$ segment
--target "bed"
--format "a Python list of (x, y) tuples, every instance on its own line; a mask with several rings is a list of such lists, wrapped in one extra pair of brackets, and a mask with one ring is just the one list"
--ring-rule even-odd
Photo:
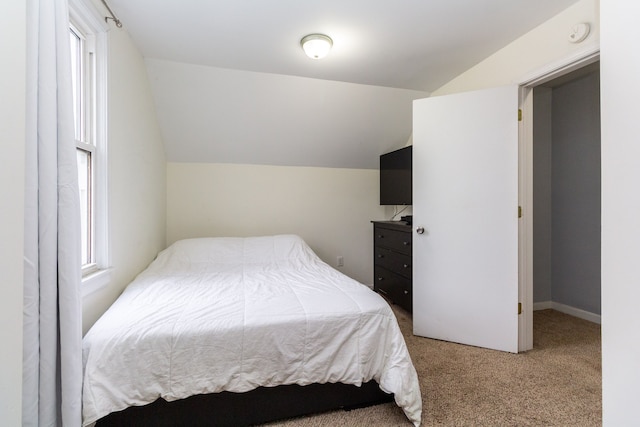
[(262, 390), (297, 387), (309, 390), (315, 385), (375, 386), (392, 397), (412, 424), (420, 425), (422, 403), (417, 376), (395, 317), (388, 304), (369, 288), (349, 278), (321, 261), (300, 237), (291, 235), (243, 238), (203, 238), (178, 241), (165, 250), (132, 282), (83, 338), (83, 425), (88, 426), (108, 415), (132, 407), (148, 406), (158, 402), (188, 401), (210, 394), (250, 394)]

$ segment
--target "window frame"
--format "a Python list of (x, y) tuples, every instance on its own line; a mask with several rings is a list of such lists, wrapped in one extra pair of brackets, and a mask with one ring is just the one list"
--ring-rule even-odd
[[(83, 171), (78, 164), (78, 175), (81, 191), (83, 180), (86, 185), (86, 199), (81, 195), (80, 199), (82, 210), (82, 235), (88, 227), (86, 240), (82, 239), (82, 277), (86, 276), (98, 270), (95, 247), (95, 193), (94, 189), (95, 179), (94, 175), (97, 143), (95, 132), (96, 117), (94, 114), (96, 105), (95, 90), (96, 85), (95, 64), (95, 38), (92, 33), (88, 33), (80, 29), (76, 22), (70, 22), (70, 29), (72, 56), (75, 60), (72, 65), (74, 96), (74, 127), (77, 156), (86, 155), (87, 168)], [(87, 218), (85, 222), (85, 210)]]
[(87, 295), (108, 284), (110, 277), (110, 257), (108, 203), (107, 156), (107, 80), (108, 39), (107, 34), (109, 28), (102, 15), (89, 3), (82, 0), (69, 0), (69, 11), (70, 31), (72, 27), (84, 39), (85, 49), (83, 60), (90, 56), (90, 62), (86, 64), (84, 74), (90, 73), (91, 79), (84, 82), (84, 90), (89, 92), (90, 102), (82, 107), (83, 113), (87, 119), (81, 133), (81, 141), (76, 141), (76, 147), (91, 153), (91, 203), (90, 207), (92, 222), (91, 233), (92, 243), (91, 247), (92, 255), (91, 262), (82, 268), (82, 296)]

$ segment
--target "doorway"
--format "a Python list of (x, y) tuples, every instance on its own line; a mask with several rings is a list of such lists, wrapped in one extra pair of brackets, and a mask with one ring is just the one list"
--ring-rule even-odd
[[(599, 75), (599, 48), (591, 47), (580, 54), (552, 64), (520, 80), (520, 103), (521, 115), (519, 132), (519, 202), (521, 215), (519, 222), (519, 300), (522, 305), (522, 312), (518, 319), (519, 337), (519, 351), (526, 351), (533, 348), (534, 274), (536, 269), (536, 281), (543, 284), (536, 287), (535, 309), (548, 308), (565, 309), (571, 305), (553, 300), (553, 288), (548, 286), (554, 274), (552, 266), (563, 267), (553, 263), (551, 248), (553, 237), (553, 171), (553, 91), (561, 96), (557, 97), (556, 113), (564, 110), (564, 116), (556, 114), (555, 119), (560, 125), (556, 130), (557, 135), (562, 128), (566, 134), (561, 137), (570, 140), (580, 140), (585, 121), (590, 125), (597, 124), (597, 128), (586, 135), (599, 135), (599, 80), (590, 74)], [(575, 112), (588, 105), (583, 102), (575, 102), (585, 95), (578, 90), (576, 98), (569, 96), (582, 79), (596, 80), (596, 90), (591, 89), (591, 106), (596, 110), (587, 119)], [(555, 160), (567, 157), (572, 164), (581, 163), (580, 157), (584, 154), (575, 143), (567, 147), (556, 146), (564, 150)], [(580, 305), (570, 314), (585, 318), (592, 313), (593, 306)], [(599, 203), (600, 170), (599, 145), (597, 151), (597, 190)], [(534, 129), (539, 121), (535, 131), (538, 141), (535, 158), (537, 173), (534, 181)], [(534, 220), (539, 240), (534, 243)], [(597, 245), (598, 260), (594, 263), (600, 266), (599, 257), (600, 249), (598, 240)], [(573, 99), (573, 104), (560, 101), (564, 98)], [(534, 92), (536, 100), (536, 118), (534, 121)], [(600, 278), (598, 273), (590, 273), (598, 276), (598, 299)], [(534, 183), (536, 188), (536, 203), (534, 204)], [(573, 203), (573, 207), (579, 210), (580, 204)], [(541, 138), (548, 138), (547, 142), (539, 143)], [(599, 315), (589, 319), (593, 321), (599, 320)], [(557, 198), (562, 201), (561, 193), (556, 193)], [(599, 237), (600, 222), (598, 217), (597, 224)], [(534, 244), (536, 260), (534, 264)], [(541, 192), (541, 187), (548, 189)], [(543, 203), (536, 207), (537, 202)], [(576, 129), (574, 133), (569, 130)]]
[(601, 229), (600, 208), (600, 109), (599, 62), (595, 62), (537, 86), (533, 90), (533, 310), (549, 308), (599, 323), (600, 315), (600, 256), (601, 248), (600, 233)]
[[(518, 321), (519, 327), (519, 351), (526, 351), (533, 348), (534, 273), (537, 268), (536, 279), (542, 279), (542, 284), (553, 278), (551, 251), (540, 249), (551, 246), (552, 234), (547, 234), (547, 243), (542, 240), (536, 243), (538, 266), (534, 262), (534, 175), (534, 128), (537, 121), (544, 122), (545, 114), (548, 118), (547, 123), (551, 123), (546, 129), (539, 127), (536, 132), (538, 137), (546, 135), (552, 139), (553, 135), (553, 102), (552, 91), (556, 88), (572, 88), (574, 83), (588, 77), (592, 73), (598, 71), (595, 67), (599, 67), (599, 50), (590, 49), (579, 56), (570, 58), (563, 64), (553, 64), (529, 78), (521, 81), (520, 106), (523, 115), (520, 122), (519, 153), (519, 203), (522, 212), (519, 227), (519, 298), (523, 309)], [(570, 314), (580, 317), (585, 317), (593, 314), (592, 308), (573, 307), (565, 303), (553, 301), (553, 287), (550, 301), (540, 301), (542, 288), (538, 287), (536, 291), (536, 309), (545, 308), (544, 303), (553, 306), (548, 308), (564, 309), (568, 307), (574, 309)], [(591, 119), (573, 120), (573, 127), (577, 129), (579, 135), (585, 120), (589, 120), (589, 124), (597, 123), (597, 130), (590, 133), (599, 135), (599, 79), (595, 79), (598, 87), (594, 94), (596, 102), (591, 104), (595, 106), (597, 113), (590, 115)], [(564, 154), (575, 164), (583, 153), (575, 147)], [(547, 186), (551, 185), (549, 179), (553, 179), (553, 165), (548, 159)], [(534, 118), (534, 89), (539, 102), (536, 120)], [(537, 153), (536, 169), (545, 165), (541, 160), (546, 155)], [(553, 216), (547, 212), (547, 227), (553, 227)], [(600, 183), (600, 169), (598, 156), (597, 176), (598, 192)], [(547, 145), (547, 160), (552, 154), (553, 145)], [(580, 103), (577, 107), (565, 107), (565, 112), (573, 113), (571, 109), (584, 107)], [(540, 261), (541, 253), (546, 255), (546, 271), (544, 265), (544, 260)], [(539, 108), (545, 104), (545, 95), (549, 98), (546, 102), (551, 108)], [(547, 196), (551, 205), (553, 193), (549, 191)], [(571, 137), (569, 132), (566, 138), (579, 140), (580, 136)], [(536, 203), (543, 196), (538, 190)], [(570, 118), (556, 119), (561, 124)], [(536, 146), (536, 150), (544, 150), (544, 146)], [(540, 231), (542, 226), (538, 223), (535, 230)], [(599, 235), (600, 222), (598, 218), (597, 226)], [(599, 273), (595, 273), (598, 277), (598, 285), (600, 281)], [(595, 315), (595, 321), (599, 320), (599, 315)], [(537, 218), (540, 219), (539, 206)], [(600, 254), (599, 241), (597, 253)], [(596, 265), (600, 266), (599, 257)], [(581, 207), (576, 203), (575, 208)]]

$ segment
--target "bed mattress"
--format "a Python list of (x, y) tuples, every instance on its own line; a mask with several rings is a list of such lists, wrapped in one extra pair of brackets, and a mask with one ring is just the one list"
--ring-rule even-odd
[(261, 386), (269, 387), (287, 384), (342, 383), (358, 385), (374, 379), (383, 391), (390, 393), (412, 423), (419, 426), (421, 415), (421, 398), (417, 376), (393, 312), (382, 298), (367, 287), (349, 278), (321, 261), (300, 237), (291, 235), (245, 238), (206, 238), (181, 240), (163, 251), (130, 285), (89, 331), (83, 341), (84, 380), (83, 385), (83, 425), (89, 425), (105, 415), (128, 407), (148, 404), (161, 397), (170, 401), (195, 395), (225, 391), (245, 392)]

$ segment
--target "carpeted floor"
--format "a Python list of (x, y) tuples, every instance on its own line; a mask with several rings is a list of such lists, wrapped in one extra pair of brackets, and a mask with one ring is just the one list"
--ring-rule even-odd
[[(601, 364), (600, 325), (595, 324), (551, 310), (534, 311), (534, 349), (522, 354), (511, 354), (412, 336), (411, 316), (394, 307), (401, 328), (420, 379), (423, 402), (423, 426), (601, 426)], [(411, 426), (400, 409), (392, 403), (350, 411), (338, 411), (269, 424), (281, 427), (351, 426)]]

